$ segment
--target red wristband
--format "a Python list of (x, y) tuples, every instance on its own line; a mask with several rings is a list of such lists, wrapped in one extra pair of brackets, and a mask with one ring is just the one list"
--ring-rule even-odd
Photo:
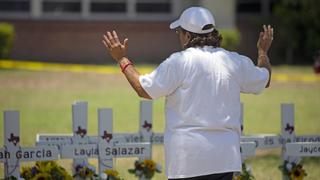
[(133, 63), (129, 60), (129, 62), (127, 64), (123, 65), (120, 64), (120, 67), (123, 74), (125, 70), (128, 66), (133, 65)]

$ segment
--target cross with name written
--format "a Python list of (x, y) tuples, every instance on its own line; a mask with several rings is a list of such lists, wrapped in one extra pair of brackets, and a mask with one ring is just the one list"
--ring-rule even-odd
[[(320, 142), (320, 135), (308, 135), (292, 136), (292, 138), (288, 138), (288, 134), (294, 134), (295, 128), (293, 120), (294, 118), (294, 111), (293, 104), (281, 104), (281, 119), (282, 131), (280, 135), (276, 134), (263, 134), (249, 135), (245, 135), (241, 136), (241, 141), (244, 142), (255, 142), (256, 144), (257, 149), (263, 149), (276, 148), (283, 147), (288, 142)], [(241, 116), (241, 124), (243, 124), (243, 116)]]
[[(258, 149), (273, 148), (282, 147), (282, 155), (283, 161), (286, 161), (288, 163), (296, 163), (300, 161), (302, 156), (319, 156), (320, 152), (320, 135), (303, 135), (297, 136), (295, 135), (294, 114), (294, 104), (281, 104), (281, 135), (268, 134), (248, 135), (241, 137), (241, 140), (247, 142), (255, 142)], [(285, 176), (282, 178), (285, 179)]]
[[(98, 157), (98, 147), (97, 149), (98, 137), (96, 136), (88, 136), (87, 126), (88, 118), (88, 106), (87, 102), (81, 101), (76, 101), (72, 106), (72, 122), (73, 130), (71, 135), (64, 136), (59, 136), (49, 135), (44, 137), (41, 135), (37, 135), (37, 145), (44, 145), (58, 147), (59, 151), (60, 149), (61, 158), (68, 158), (72, 156), (73, 160), (73, 172), (75, 175), (77, 167), (84, 164), (88, 164), (88, 158)], [(105, 162), (112, 168), (112, 159), (109, 159), (110, 162)]]
[(104, 170), (113, 168), (113, 158), (122, 157), (134, 157), (145, 158), (150, 157), (151, 153), (150, 149), (150, 143), (118, 143), (114, 142), (113, 138), (112, 109), (98, 109), (98, 120), (99, 122), (98, 139), (97, 143), (93, 144), (94, 143), (62, 145), (61, 148), (61, 158), (87, 159), (88, 158), (99, 158), (99, 174), (101, 174)]
[[(292, 104), (282, 104), (281, 108), (283, 113), (282, 114), (282, 124), (281, 128), (282, 140), (282, 144), (285, 144), (282, 148), (282, 157), (284, 162), (291, 163), (299, 163), (301, 159), (301, 157), (307, 157), (305, 156), (311, 157), (320, 156), (320, 143), (318, 142), (297, 142), (296, 139), (294, 124), (295, 119), (294, 118), (294, 105)], [(285, 174), (282, 179), (286, 179)], [(317, 137), (320, 138), (320, 135)]]
[(57, 147), (44, 146), (30, 147), (20, 147), (20, 133), (19, 112), (17, 111), (4, 111), (4, 147), (0, 149), (0, 159), (1, 163), (4, 163), (4, 175), (6, 179), (11, 177), (20, 178), (20, 162), (33, 161), (39, 161), (54, 160), (58, 159), (59, 152)]

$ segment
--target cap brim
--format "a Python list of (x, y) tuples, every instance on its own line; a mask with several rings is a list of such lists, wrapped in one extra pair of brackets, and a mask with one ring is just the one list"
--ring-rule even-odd
[(169, 29), (175, 29), (180, 26), (180, 22), (181, 21), (177, 20), (173, 22), (172, 22), (169, 27), (171, 28)]

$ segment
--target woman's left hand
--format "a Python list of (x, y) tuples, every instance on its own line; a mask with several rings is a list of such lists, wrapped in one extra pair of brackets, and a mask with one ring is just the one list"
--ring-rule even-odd
[(112, 57), (114, 59), (119, 63), (122, 58), (126, 56), (126, 54), (128, 46), (128, 39), (126, 38), (123, 42), (123, 43), (120, 42), (117, 33), (114, 31), (112, 31), (112, 33), (108, 31), (107, 33), (103, 35), (103, 43), (107, 49), (109, 53)]

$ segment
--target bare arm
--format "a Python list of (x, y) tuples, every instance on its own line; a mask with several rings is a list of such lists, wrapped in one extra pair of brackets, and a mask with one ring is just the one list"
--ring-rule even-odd
[(109, 53), (117, 63), (119, 63), (120, 67), (126, 67), (123, 72), (132, 87), (140, 97), (148, 99), (152, 99), (142, 87), (139, 81), (139, 78), (140, 74), (126, 57), (126, 53), (128, 46), (128, 39), (125, 39), (123, 43), (120, 42), (116, 32), (114, 30), (112, 33), (108, 32), (103, 36), (103, 41), (102, 41), (106, 48)]
[(257, 66), (266, 68), (269, 72), (269, 78), (266, 88), (270, 86), (271, 74), (271, 66), (270, 61), (268, 55), (268, 51), (271, 46), (273, 39), (273, 29), (269, 24), (268, 26), (264, 25), (263, 28), (264, 29), (262, 33), (261, 31), (260, 34), (259, 39), (257, 43), (258, 53), (258, 62)]
[[(139, 81), (139, 79), (140, 73), (134, 68), (135, 67), (130, 65), (130, 66), (127, 67), (124, 72), (125, 75), (130, 84), (139, 96), (140, 97), (148, 99), (152, 99), (142, 87)], [(119, 61), (119, 64), (128, 64), (126, 63), (131, 62), (125, 57)]]

